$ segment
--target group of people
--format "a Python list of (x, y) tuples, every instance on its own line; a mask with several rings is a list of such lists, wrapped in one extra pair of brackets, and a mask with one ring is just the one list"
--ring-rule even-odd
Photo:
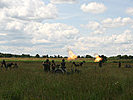
[(47, 60), (43, 62), (44, 71), (46, 71), (47, 72), (52, 70), (52, 72), (55, 72), (57, 68), (58, 70), (59, 66), (61, 66), (62, 71), (66, 72), (66, 63), (64, 59), (63, 58), (61, 64), (59, 65), (55, 64), (55, 61), (53, 59), (51, 63), (49, 60), (50, 59), (45, 59)]
[[(62, 59), (62, 62), (60, 64), (56, 64), (54, 60), (53, 59), (50, 63), (49, 59), (45, 59), (47, 60), (43, 62), (44, 71), (47, 72), (51, 71), (57, 73), (62, 73), (66, 72), (66, 64), (65, 59)], [(76, 68), (83, 65), (84, 62), (85, 64), (85, 61), (75, 64), (77, 63), (73, 62), (72, 61), (72, 65), (71, 68), (72, 72), (77, 72), (75, 71), (79, 72), (80, 71)]]
[(11, 63), (13, 62), (9, 63), (6, 63), (6, 61), (4, 59), (1, 63), (1, 68), (4, 68), (5, 66), (6, 71), (9, 67), (10, 69), (13, 68), (18, 68), (18, 67), (17, 63)]

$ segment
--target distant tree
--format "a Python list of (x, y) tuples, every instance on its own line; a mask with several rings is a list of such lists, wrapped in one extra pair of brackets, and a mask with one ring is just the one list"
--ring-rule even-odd
[(47, 53), (46, 58), (49, 58), (48, 54)]
[(26, 58), (28, 57), (29, 59), (30, 55), (28, 54), (22, 54), (21, 57)]
[(58, 54), (57, 58), (61, 58), (60, 54), (59, 56)]
[(0, 53), (0, 57), (3, 57), (3, 55), (4, 54)]
[(117, 58), (120, 59), (123, 57), (121, 55), (117, 55)]
[(84, 56), (87, 58), (94, 58), (92, 56), (88, 55)]
[(122, 58), (124, 59), (128, 59), (128, 56), (127, 55), (123, 55)]
[(133, 59), (133, 56), (129, 55), (129, 59)]
[(54, 54), (54, 58), (57, 58), (56, 54), (55, 56)]
[(38, 54), (37, 53), (35, 57), (37, 58), (40, 58), (40, 55)]
[(83, 56), (79, 57), (82, 58), (86, 58)]
[(50, 56), (50, 58), (55, 58), (52, 56)]
[(47, 55), (43, 55), (42, 58), (49, 58), (49, 56)]
[(80, 55), (78, 55), (77, 58), (80, 58)]

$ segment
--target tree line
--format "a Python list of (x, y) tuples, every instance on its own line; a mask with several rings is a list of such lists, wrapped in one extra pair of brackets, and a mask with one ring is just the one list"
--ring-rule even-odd
[(108, 58), (117, 59), (133, 59), (133, 56), (131, 55), (119, 55), (110, 57)]
[[(38, 54), (37, 54), (34, 56), (33, 56), (29, 54), (23, 54), (19, 55), (15, 54), (4, 53), (0, 53), (0, 57), (3, 58), (1, 57), (9, 58), (13, 57), (18, 58), (69, 58), (66, 56), (56, 55), (52, 56), (48, 55), (47, 53), (47, 55), (43, 55), (41, 56)], [(109, 57), (104, 56), (106, 55), (101, 55), (100, 57), (104, 58), (108, 59), (106, 58), (117, 59), (133, 59), (133, 56), (131, 55), (120, 55)], [(77, 58), (95, 58), (90, 55), (88, 55), (82, 56), (78, 55)]]
[[(0, 57), (3, 58), (1, 57), (8, 58), (14, 57), (17, 58), (69, 58), (66, 56), (57, 55), (51, 56), (47, 54), (48, 55), (44, 55), (40, 56), (41, 55), (37, 54), (34, 56), (33, 56), (29, 54), (22, 54), (20, 55), (7, 53), (0, 53)], [(78, 55), (77, 58), (94, 58), (92, 56), (88, 55), (82, 56)]]

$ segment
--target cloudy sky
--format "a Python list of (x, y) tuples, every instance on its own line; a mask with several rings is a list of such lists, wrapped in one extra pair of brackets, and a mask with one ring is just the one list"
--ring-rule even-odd
[(87, 55), (85, 54), (93, 55), (94, 53), (103, 54), (107, 56), (112, 56), (120, 54), (122, 55), (126, 54), (131, 55), (133, 54), (133, 0), (0, 0), (0, 52), (5, 53), (9, 53), (22, 54), (22, 53), (34, 55), (38, 53), (38, 54), (43, 55), (48, 54), (50, 55), (59, 54), (64, 56), (68, 54), (67, 51), (68, 48), (72, 49), (77, 55)]

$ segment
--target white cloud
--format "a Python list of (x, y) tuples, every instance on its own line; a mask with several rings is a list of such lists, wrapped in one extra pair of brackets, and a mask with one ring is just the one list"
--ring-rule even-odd
[(114, 28), (128, 25), (133, 24), (133, 19), (129, 18), (131, 17), (127, 17), (123, 18), (119, 17), (117, 18), (111, 19), (113, 18), (108, 18), (104, 20), (101, 22), (104, 27), (107, 28)]
[[(121, 18), (122, 17), (114, 18), (109, 18), (104, 20), (100, 22), (92, 21), (85, 25), (80, 25), (83, 27), (88, 28), (86, 29), (93, 31), (90, 33), (92, 33), (96, 35), (91, 35), (93, 34), (83, 36), (83, 34), (80, 34), (79, 29), (73, 26), (61, 23), (57, 23), (56, 20), (55, 23), (49, 23), (42, 20), (49, 19), (53, 19), (57, 17), (58, 16), (58, 12), (56, 6), (53, 4), (70, 3), (74, 3), (78, 0), (51, 0), (51, 2), (47, 4), (46, 4), (41, 0), (0, 0), (0, 48), (1, 52), (20, 53), (18, 54), (26, 53), (37, 54), (35, 53), (46, 54), (62, 54), (66, 53), (67, 47), (68, 46), (77, 51), (83, 51), (82, 53), (84, 54), (84, 50), (88, 52), (93, 51), (91, 52), (97, 53), (102, 52), (99, 50), (102, 50), (108, 53), (111, 52), (116, 53), (120, 49), (124, 50), (127, 49), (131, 49), (127, 52), (131, 52), (133, 45), (132, 37), (133, 39), (132, 31), (128, 30), (120, 34), (115, 34), (111, 35), (112, 33), (111, 34), (97, 35), (96, 34), (101, 34), (105, 33), (107, 29), (109, 29), (121, 27), (132, 26), (133, 24), (133, 19), (129, 17)], [(94, 2), (90, 2), (92, 3), (82, 5), (81, 8), (84, 12), (88, 12), (95, 13), (95, 14), (102, 13), (107, 9), (104, 5), (104, 4)]]
[(4, 44), (8, 42), (6, 41), (0, 41), (0, 44)]
[(103, 27), (100, 28), (95, 30), (91, 33), (97, 35), (98, 34), (102, 34), (106, 33), (106, 28), (101, 28)]
[(6, 5), (2, 5), (5, 7), (1, 7), (0, 10), (1, 13), (5, 15), (2, 16), (5, 16), (13, 18), (17, 18), (25, 20), (40, 20), (45, 19), (56, 18), (57, 14), (58, 14), (56, 6), (54, 6), (54, 5), (50, 3), (46, 5), (42, 0), (2, 0), (0, 3), (2, 3)]
[(89, 30), (90, 30), (94, 31), (90, 33), (94, 34), (101, 34), (105, 33), (106, 29), (107, 28), (104, 28), (101, 24), (101, 23), (94, 21), (90, 21), (88, 24), (84, 25), (82, 23), (81, 27), (83, 27)]
[(0, 36), (6, 36), (8, 34), (4, 33), (0, 33)]
[(12, 21), (6, 24), (8, 25), (4, 26), (7, 28), (5, 29), (11, 31), (12, 30), (16, 30), (20, 31), (23, 30), (24, 26), (24, 24), (16, 21)]
[(127, 14), (132, 15), (133, 15), (133, 8), (128, 8), (126, 11)]
[[(21, 52), (21, 48), (25, 48), (28, 46), (32, 47), (35, 45), (45, 44), (44, 48), (58, 48), (62, 47), (69, 42), (74, 40), (76, 36), (79, 32), (79, 30), (73, 26), (68, 25), (61, 23), (41, 23), (44, 19), (55, 18), (57, 15), (58, 14), (56, 6), (55, 6), (51, 3), (47, 4), (47, 5), (41, 0), (26, 0), (28, 1), (22, 0), (2, 0), (0, 3), (3, 3), (0, 8), (0, 37), (0, 44), (3, 44), (8, 47), (7, 50), (3, 49), (6, 51), (8, 50), (11, 51), (10, 48), (11, 46), (12, 51), (16, 51), (13, 49), (15, 49), (18, 51), (20, 50)], [(18, 46), (19, 50), (15, 48)], [(33, 52), (35, 49), (36, 47), (33, 48)], [(26, 48), (25, 52), (28, 51)], [(3, 41), (3, 40), (7, 40), (8, 41)], [(16, 46), (16, 47), (12, 48), (14, 47), (12, 46)], [(47, 46), (50, 45), (50, 47)]]
[(94, 34), (101, 34), (106, 33), (106, 30), (109, 29), (117, 28), (125, 26), (123, 27), (128, 26), (129, 26), (133, 25), (133, 19), (129, 17), (121, 18), (123, 17), (119, 17), (117, 18), (108, 18), (101, 21), (102, 22), (90, 21), (88, 24), (84, 25), (82, 23), (81, 27), (83, 27), (89, 30), (90, 30), (94, 31), (90, 33)]
[(97, 14), (105, 12), (107, 8), (106, 8), (104, 4), (95, 2), (90, 2), (89, 4), (85, 4), (81, 5), (81, 10), (84, 12), (88, 12), (92, 13)]
[(130, 27), (133, 28), (133, 25)]
[[(28, 41), (27, 44), (30, 41), (31, 44), (46, 43), (56, 43), (67, 42), (65, 43), (69, 42), (69, 41), (74, 39), (79, 32), (79, 30), (73, 26), (65, 25), (67, 24), (57, 23), (48, 23), (32, 22), (24, 22), (17, 20), (13, 21), (10, 21), (6, 23), (3, 23), (2, 27), (0, 27), (0, 30), (3, 31), (7, 32), (5, 38), (3, 37), (4, 39), (8, 37), (9, 42), (12, 43), (16, 43), (14, 42), (20, 43), (22, 42), (23, 44), (23, 40), (21, 38), (25, 39), (25, 42)], [(5, 34), (0, 34), (0, 35), (4, 35)], [(16, 39), (19, 38), (21, 39)], [(12, 41), (13, 40), (15, 41)]]
[(57, 54), (62, 55), (64, 55), (62, 56), (67, 55), (67, 49), (63, 48), (58, 47), (60, 48), (55, 48), (49, 47), (45, 45), (38, 45), (29, 47), (15, 46), (1, 46), (0, 44), (1, 51), (2, 53), (6, 53), (19, 54), (29, 54), (33, 55), (38, 54), (45, 55), (49, 54), (47, 55), (59, 55)]
[(111, 55), (117, 55), (121, 53), (122, 54), (131, 54), (131, 50), (133, 49), (133, 42), (132, 37), (133, 39), (133, 34), (132, 34), (133, 32), (130, 30), (126, 30), (122, 33), (118, 34), (113, 34), (110, 36), (90, 36), (88, 35), (79, 37), (76, 43), (75, 41), (74, 44), (70, 46), (73, 49), (80, 51), (87, 51), (87, 53), (91, 53), (92, 56), (95, 53), (97, 53)]
[(51, 0), (51, 3), (56, 4), (69, 3), (69, 4), (76, 3), (78, 1), (76, 0)]
[(60, 23), (52, 23), (54, 24), (45, 23), (45, 24), (33, 22), (33, 23), (28, 24), (25, 28), (24, 31), (29, 34), (31, 34), (33, 38), (32, 41), (34, 43), (43, 43), (51, 41), (52, 42), (64, 42), (62, 41), (67, 42), (69, 40), (74, 39), (75, 35), (77, 35), (79, 32), (79, 30), (75, 28), (75, 27)]
[(89, 29), (94, 30), (100, 27), (100, 24), (99, 23), (94, 21), (90, 21), (89, 23), (85, 25), (81, 25), (81, 27), (84, 27)]
[(124, 33), (118, 35), (114, 35), (112, 36), (113, 38), (114, 43), (127, 43), (125, 44), (133, 42), (132, 37), (133, 39), (133, 36), (132, 31), (128, 30), (125, 30)]

